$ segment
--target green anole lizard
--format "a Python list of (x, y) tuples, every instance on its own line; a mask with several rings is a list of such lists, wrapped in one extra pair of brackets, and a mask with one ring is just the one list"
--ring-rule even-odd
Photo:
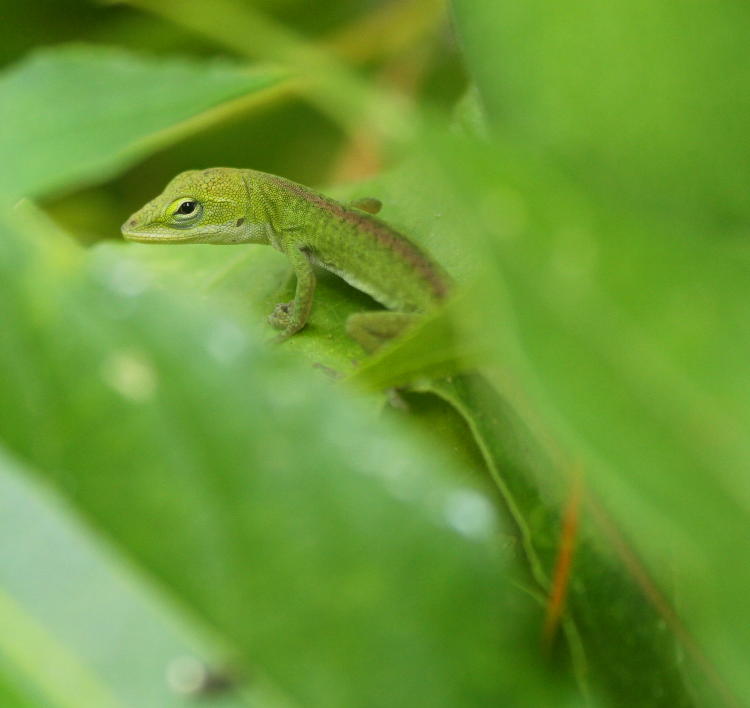
[(280, 330), (279, 339), (287, 338), (304, 327), (311, 311), (316, 280), (313, 266), (318, 265), (336, 274), (356, 288), (368, 294), (388, 309), (354, 314), (347, 319), (346, 332), (370, 352), (401, 333), (425, 313), (445, 299), (450, 289), (450, 279), (440, 266), (410, 240), (371, 214), (380, 210), (378, 200), (366, 199), (347, 206), (292, 181), (259, 171), (229, 168), (212, 168), (184, 172), (176, 176), (159, 196), (146, 204), (122, 225), (122, 234), (129, 240), (151, 243), (268, 244), (287, 256), (296, 274), (296, 292), (292, 302), (278, 304), (268, 318), (271, 325)]

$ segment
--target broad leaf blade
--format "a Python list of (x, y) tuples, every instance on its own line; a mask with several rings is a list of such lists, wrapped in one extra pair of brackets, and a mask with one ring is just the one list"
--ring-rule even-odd
[(750, 10), (745, 3), (729, 0), (712, 3), (653, 3), (646, 0), (618, 0), (603, 6), (595, 0), (576, 0), (563, 6), (553, 0), (534, 0), (520, 4), (490, 0), (455, 0), (456, 16), (469, 64), (496, 129), (518, 145), (527, 144), (560, 164), (577, 183), (606, 202), (711, 223), (718, 217), (725, 229), (742, 229), (748, 215), (747, 193), (750, 188), (750, 148), (745, 138), (750, 101), (746, 86), (750, 63), (746, 47)]
[[(0, 450), (0, 591), (4, 632), (0, 634), (0, 655), (5, 655), (9, 668), (57, 705), (182, 706), (186, 698), (169, 685), (168, 677), (183, 661), (201, 662), (214, 671), (222, 671), (227, 658), (206, 642), (199, 629), (189, 625), (168, 606), (153, 596), (119, 559), (105, 553), (100, 540), (86, 531), (47, 486), (23, 475), (31, 475)], [(249, 704), (229, 690), (228, 694), (202, 697), (207, 707), (236, 708)], [(46, 670), (62, 661), (68, 670)], [(83, 696), (86, 689), (93, 698)]]
[(21, 196), (37, 196), (106, 178), (130, 165), (143, 156), (214, 119), (207, 112), (236, 99), (251, 100), (255, 94), (279, 84), (285, 76), (280, 70), (263, 68), (249, 69), (227, 60), (201, 61), (189, 59), (167, 59), (147, 58), (124, 50), (74, 45), (39, 51), (4, 72), (0, 79), (0, 159), (0, 199), (10, 201)]
[[(668, 223), (623, 214), (591, 201), (547, 164), (500, 145), (441, 138), (430, 146), (439, 160), (435, 179), (449, 179), (463, 199), (465, 210), (454, 222), (457, 230), (470, 218), (478, 226), (476, 248), (485, 255), (484, 293), (467, 316), (467, 323), (480, 311), (484, 321), (472, 321), (496, 348), (492, 377), (524, 418), (532, 420), (587, 472), (587, 478), (628, 538), (632, 538), (662, 588), (671, 580), (664, 571), (666, 557), (674, 564), (685, 622), (700, 640), (685, 643), (719, 695), (726, 693), (723, 682), (732, 682), (737, 693), (745, 695), (739, 664), (750, 643), (750, 636), (735, 626), (729, 637), (723, 634), (747, 608), (743, 589), (750, 581), (745, 566), (736, 562), (737, 547), (727, 545), (727, 538), (743, 543), (750, 535), (744, 476), (750, 459), (746, 437), (741, 434), (750, 406), (746, 388), (741, 386), (750, 344), (750, 333), (740, 313), (747, 294), (746, 266), (715, 238)], [(508, 203), (523, 204), (523, 218), (505, 222)], [(723, 664), (722, 678), (714, 680), (712, 662)]]
[[(749, 552), (750, 510), (746, 480), (750, 457), (746, 431), (750, 405), (746, 382), (750, 343), (746, 304), (750, 294), (746, 257), (738, 257), (737, 232), (745, 228), (750, 180), (747, 141), (741, 137), (750, 116), (746, 80), (749, 59), (744, 47), (750, 17), (747, 6), (736, 2), (665, 4), (621, 1), (607, 6), (580, 0), (562, 7), (546, 0), (522, 4), (456, 1), (456, 14), (471, 67), (498, 137), (493, 147), (464, 145), (460, 163), (447, 149), (439, 162), (482, 223), (480, 245), (487, 259), (485, 308), (499, 312), (510, 325), (495, 338), (503, 371), (495, 376), (511, 382), (519, 406), (540, 420), (588, 472), (589, 482), (643, 555), (663, 587), (673, 580), (679, 593), (681, 614), (698, 641), (685, 641), (716, 691), (713, 702), (746, 703), (750, 688), (743, 665), (750, 648), (747, 563), (737, 561)], [(522, 206), (522, 219), (503, 227), (504, 207), (510, 200)]]
[[(641, 584), (643, 578), (632, 576), (632, 569), (601, 526), (591, 521), (589, 507), (596, 500), (589, 498), (589, 504), (584, 505), (567, 594), (568, 621), (562, 628), (568, 636), (575, 672), (612, 705), (693, 706), (683, 673), (684, 658), (679, 645), (679, 627)], [(452, 404), (465, 419), (515, 523), (520, 551), (528, 563), (531, 577), (542, 595), (549, 597), (553, 573), (559, 550), (562, 521), (561, 509), (572, 492), (572, 479), (566, 482), (560, 464), (534, 436), (529, 428), (486, 380), (477, 375), (464, 375), (448, 381), (434, 382), (424, 387)], [(628, 641), (616, 641), (616, 637), (628, 637)]]
[[(261, 672), (307, 705), (485, 705), (511, 695), (548, 690), (519, 671), (535, 671), (516, 635), (529, 611), (526, 598), (510, 586), (492, 538), (494, 522), (482, 495), (450, 480), (448, 464), (391, 427), (371, 419), (357, 404), (289, 362), (279, 351), (265, 350), (231, 320), (182, 295), (179, 302), (144, 285), (122, 279), (117, 260), (99, 261), (92, 273), (78, 255), (51, 236), (40, 238), (31, 224), (22, 230), (6, 226), (0, 280), (7, 316), (0, 356), (5, 370), (13, 372), (0, 389), (0, 433), (10, 447), (34, 463), (70, 497), (85, 516), (230, 643), (245, 669)], [(456, 521), (469, 513), (469, 527)]]

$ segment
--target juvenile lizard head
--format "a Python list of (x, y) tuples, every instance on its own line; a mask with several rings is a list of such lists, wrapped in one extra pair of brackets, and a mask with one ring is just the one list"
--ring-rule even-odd
[(235, 243), (254, 240), (252, 225), (246, 223), (248, 204), (248, 193), (242, 171), (234, 168), (212, 168), (204, 170), (194, 170), (183, 172), (172, 179), (162, 193), (129, 217), (121, 227), (123, 235), (128, 240), (153, 243)]

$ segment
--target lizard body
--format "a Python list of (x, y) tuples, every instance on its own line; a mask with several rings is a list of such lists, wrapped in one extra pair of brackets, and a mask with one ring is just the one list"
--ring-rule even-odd
[(286, 338), (304, 327), (311, 309), (315, 285), (314, 264), (327, 269), (384, 305), (389, 310), (353, 314), (347, 321), (347, 332), (370, 352), (401, 332), (421, 315), (444, 300), (450, 289), (450, 279), (440, 266), (406, 237), (370, 214), (379, 208), (378, 200), (362, 199), (361, 208), (345, 205), (295, 182), (259, 171), (228, 168), (211, 168), (180, 173), (168, 184), (163, 193), (145, 205), (123, 224), (122, 233), (129, 240), (152, 243), (267, 244), (287, 255), (298, 279), (293, 302), (278, 304), (269, 318), (270, 323), (281, 331), (280, 338)]

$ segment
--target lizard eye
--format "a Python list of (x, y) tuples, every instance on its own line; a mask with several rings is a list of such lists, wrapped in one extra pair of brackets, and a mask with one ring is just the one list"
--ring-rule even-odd
[(195, 210), (197, 205), (196, 201), (188, 200), (182, 202), (177, 209), (175, 213), (187, 215), (192, 214)]
[(192, 198), (182, 198), (173, 203), (168, 209), (167, 214), (170, 214), (174, 222), (180, 222), (193, 223), (196, 218), (202, 213), (202, 206), (200, 202)]

